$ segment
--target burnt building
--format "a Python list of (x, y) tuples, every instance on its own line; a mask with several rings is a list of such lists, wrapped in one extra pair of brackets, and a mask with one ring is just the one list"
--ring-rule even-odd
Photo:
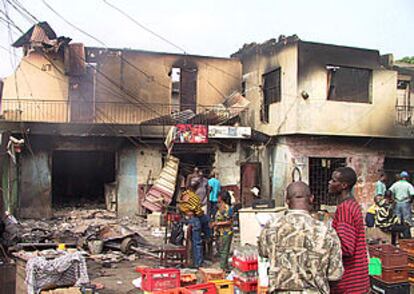
[(12, 155), (2, 157), (2, 194), (4, 207), (21, 217), (43, 218), (52, 216), (54, 208), (64, 205), (80, 206), (84, 203), (107, 204), (121, 216), (144, 212), (140, 202), (149, 186), (156, 180), (166, 160), (167, 151), (164, 141), (171, 127), (179, 125), (197, 126), (197, 130), (213, 131), (199, 142), (177, 142), (171, 153), (180, 160), (180, 170), (185, 177), (195, 165), (201, 167), (206, 174), (213, 169), (219, 172), (221, 182), (225, 189), (232, 189), (239, 198), (242, 179), (240, 167), (254, 144), (249, 128), (243, 128), (240, 119), (247, 107), (246, 100), (239, 94), (241, 90), (242, 68), (239, 59), (164, 53), (127, 49), (86, 47), (80, 43), (74, 43), (68, 38), (57, 36), (47, 23), (43, 22), (34, 26), (12, 45), (23, 49), (24, 54), (16, 71), (4, 80), (1, 108), (2, 149)]
[(277, 203), (283, 205), (283, 190), (290, 181), (300, 178), (309, 183), (319, 205), (336, 203), (327, 193), (327, 186), (333, 169), (342, 166), (352, 166), (358, 174), (358, 182), (355, 188), (356, 197), (365, 209), (371, 204), (374, 194), (374, 185), (382, 172), (388, 173), (390, 185), (394, 178), (395, 174), (405, 169), (414, 174), (414, 165), (413, 130), (407, 126), (411, 125), (413, 96), (412, 77), (412, 70), (392, 62), (392, 55), (382, 56), (377, 50), (373, 50), (302, 41), (295, 35), (288, 37), (281, 36), (278, 40), (272, 39), (261, 44), (247, 44), (232, 56), (241, 59), (243, 71), (243, 85), (245, 97), (251, 102), (246, 120), (251, 127), (264, 133), (272, 138), (261, 151), (259, 156), (264, 164), (269, 166), (269, 174), (264, 179)]

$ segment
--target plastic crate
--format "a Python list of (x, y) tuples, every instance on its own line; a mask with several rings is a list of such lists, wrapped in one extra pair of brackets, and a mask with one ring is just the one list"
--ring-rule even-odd
[(194, 274), (185, 274), (181, 273), (180, 280), (181, 286), (183, 287), (196, 284), (197, 280), (197, 276)]
[(382, 274), (379, 276), (375, 276), (375, 279), (381, 280), (382, 282), (389, 283), (401, 283), (408, 282), (408, 268), (406, 265), (405, 267), (385, 268), (382, 269)]
[(240, 290), (244, 292), (248, 292), (257, 291), (258, 283), (258, 281), (257, 280), (249, 282), (246, 282), (242, 281), (236, 277), (234, 277), (234, 285)]
[(204, 283), (202, 284), (198, 284), (185, 287), (189, 292), (187, 293), (192, 294), (197, 294), (201, 293), (206, 294), (217, 294), (217, 292), (216, 285), (213, 283)]
[(234, 292), (234, 282), (229, 280), (212, 280), (211, 282), (215, 284), (218, 294), (233, 294)]
[(158, 291), (172, 289), (180, 287), (180, 271), (177, 269), (143, 269), (140, 271), (142, 275), (142, 289), (145, 291)]
[(257, 271), (258, 269), (258, 260), (247, 261), (243, 261), (236, 257), (233, 257), (232, 260), (232, 266), (243, 272), (250, 271)]
[(387, 284), (375, 278), (371, 278), (371, 288), (373, 293), (390, 294), (409, 294), (410, 292), (410, 285), (411, 284), (407, 283)]
[(369, 261), (369, 275), (381, 275), (382, 273), (382, 266), (381, 261), (380, 259), (375, 257), (371, 257)]
[(408, 254), (400, 249), (392, 245), (386, 244), (380, 245), (373, 245), (369, 246), (369, 253), (371, 257), (376, 257), (381, 259), (382, 267), (383, 269), (388, 268), (407, 266), (408, 264)]
[(398, 240), (399, 244), (399, 248), (404, 251), (408, 253), (406, 254), (413, 255), (414, 255), (414, 239), (400, 239)]
[(187, 289), (179, 287), (180, 288), (176, 288), (164, 290), (158, 291), (148, 292), (146, 293), (157, 294), (187, 294), (189, 293)]
[(268, 287), (258, 286), (257, 289), (257, 294), (268, 294)]
[(199, 271), (200, 272), (203, 283), (205, 283), (209, 282), (213, 280), (221, 280), (225, 278), (225, 273), (223, 270), (214, 268), (200, 268)]

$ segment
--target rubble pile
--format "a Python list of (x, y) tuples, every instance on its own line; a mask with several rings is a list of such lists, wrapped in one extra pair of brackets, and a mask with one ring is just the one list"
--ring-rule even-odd
[(21, 243), (45, 243), (49, 242), (68, 243), (75, 243), (80, 239), (97, 232), (108, 226), (115, 227), (124, 227), (133, 231), (143, 231), (148, 230), (146, 227), (146, 220), (138, 217), (133, 218), (127, 217), (121, 218), (117, 218), (115, 213), (101, 209), (94, 209), (92, 210), (63, 210), (56, 212), (54, 218), (46, 220), (37, 220), (29, 219), (20, 221), (21, 239)]
[[(17, 250), (31, 250), (45, 246), (50, 245), (50, 248), (55, 248), (57, 244), (65, 243), (67, 247), (73, 247), (82, 248), (89, 252), (89, 257), (102, 264), (115, 263), (125, 260), (135, 260), (136, 255), (126, 252), (122, 252), (121, 247), (108, 246), (113, 245), (121, 244), (123, 240), (129, 237), (135, 239), (141, 246), (150, 246), (150, 244), (161, 244), (160, 238), (164, 237), (163, 231), (158, 228), (156, 235), (143, 217), (129, 217), (117, 218), (116, 213), (101, 209), (95, 209), (75, 210), (67, 209), (57, 211), (53, 219), (34, 220), (32, 219), (22, 220), (17, 223), (18, 234), (19, 238), (15, 241)], [(104, 248), (109, 250), (102, 251)]]

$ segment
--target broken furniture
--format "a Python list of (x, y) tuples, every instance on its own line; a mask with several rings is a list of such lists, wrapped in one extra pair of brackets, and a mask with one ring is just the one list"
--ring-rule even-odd
[(186, 267), (187, 265), (188, 255), (187, 248), (184, 246), (178, 246), (171, 244), (164, 244), (160, 250), (160, 262), (161, 266), (175, 266), (180, 265), (178, 266)]
[(165, 206), (171, 203), (175, 190), (177, 177), (178, 175), (179, 159), (171, 155), (167, 159), (166, 163), (161, 172), (158, 178), (150, 189), (146, 194), (145, 197), (141, 203), (142, 206), (154, 212), (158, 212), (162, 211)]
[(89, 279), (85, 260), (80, 252), (69, 253), (67, 252), (58, 252), (54, 250), (47, 250), (43, 251), (30, 253), (25, 251), (14, 253), (17, 267), (16, 276), (16, 294), (30, 293), (38, 293), (42, 290), (52, 289), (64, 286), (81, 286), (89, 283)]

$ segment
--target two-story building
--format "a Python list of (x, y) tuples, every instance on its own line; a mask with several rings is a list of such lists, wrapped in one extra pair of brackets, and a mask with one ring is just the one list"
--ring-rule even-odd
[(392, 56), (381, 56), (377, 50), (372, 50), (302, 41), (295, 35), (290, 37), (281, 37), (277, 40), (273, 39), (261, 44), (248, 44), (231, 56), (241, 59), (243, 71), (243, 90), (247, 99), (251, 102), (248, 117), (250, 126), (270, 136), (272, 140), (262, 146), (259, 157), (264, 164), (269, 166), (269, 174), (263, 174), (263, 184), (269, 186), (272, 195), (280, 206), (284, 202), (283, 191), (289, 182), (300, 177), (309, 184), (319, 204), (335, 204), (326, 191), (332, 171), (339, 166), (352, 166), (358, 174), (358, 182), (355, 188), (355, 194), (365, 210), (372, 201), (374, 194), (374, 184), (383, 170), (389, 175), (390, 182), (394, 179), (394, 175), (404, 169), (414, 174), (414, 135), (412, 129), (403, 126), (411, 123), (413, 93), (411, 80), (413, 76), (409, 69), (402, 70), (392, 62)]
[[(239, 117), (245, 108), (244, 98), (236, 93), (241, 91), (242, 68), (239, 59), (151, 52), (138, 50), (86, 47), (79, 43), (70, 43), (70, 38), (58, 37), (47, 23), (43, 22), (34, 26), (12, 45), (23, 50), (23, 56), (19, 65), (13, 74), (4, 79), (1, 101), (1, 115), (2, 149), (5, 154), (1, 158), (3, 207), (22, 217), (51, 217), (54, 208), (63, 205), (79, 206), (91, 202), (105, 203), (105, 193), (114, 195), (118, 215), (130, 215), (141, 212), (140, 203), (147, 189), (160, 174), (167, 152), (164, 141), (171, 127), (181, 124), (202, 134), (193, 134), (194, 142), (181, 144), (177, 141), (171, 153), (180, 159), (180, 171), (184, 176), (192, 171), (194, 166), (201, 167), (206, 175), (213, 169), (217, 171), (224, 188), (234, 190), (238, 197), (241, 179), (240, 164), (246, 156), (244, 150), (253, 145), (249, 129), (238, 127)], [(24, 140), (24, 144), (14, 143), (13, 139)], [(190, 138), (186, 128), (182, 137)], [(207, 132), (213, 125), (212, 132), (207, 136)]]

